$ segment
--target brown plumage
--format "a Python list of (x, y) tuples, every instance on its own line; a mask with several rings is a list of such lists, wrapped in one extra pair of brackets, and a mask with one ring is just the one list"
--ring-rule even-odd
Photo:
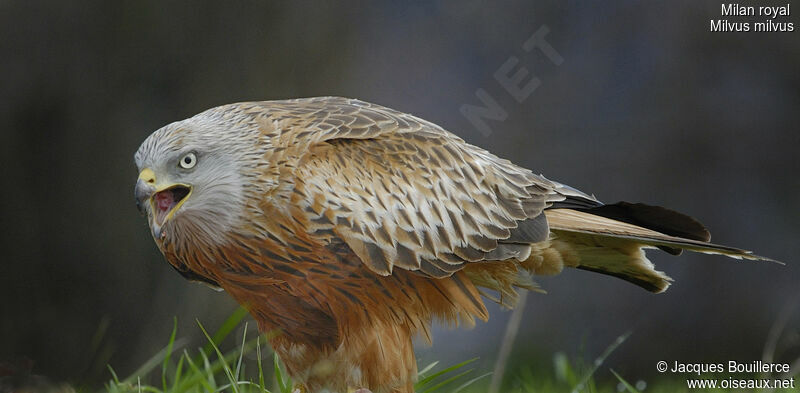
[(357, 100), (329, 97), (294, 100), (240, 103), (214, 108), (156, 131), (141, 146), (135, 157), (140, 174), (136, 189), (138, 203), (148, 217), (156, 243), (171, 265), (187, 278), (224, 289), (248, 309), (263, 331), (279, 331), (271, 343), (292, 376), (310, 392), (370, 389), (375, 393), (412, 391), (416, 368), (411, 338), (418, 336), (430, 342), (430, 324), (435, 319), (451, 325), (489, 319), (482, 298), (498, 293), (491, 299), (513, 308), (519, 289), (536, 289), (530, 275), (559, 273), (566, 265), (616, 276), (655, 292), (665, 291), (671, 280), (647, 261), (641, 248), (657, 247), (676, 254), (682, 249), (749, 259), (764, 259), (745, 251), (708, 243), (708, 232), (696, 220), (663, 208), (627, 203), (604, 205), (594, 197), (545, 178), (468, 143), (436, 125), (413, 116)]

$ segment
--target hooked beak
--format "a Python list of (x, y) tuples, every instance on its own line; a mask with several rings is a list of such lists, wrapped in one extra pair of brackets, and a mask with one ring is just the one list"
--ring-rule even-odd
[(171, 184), (159, 184), (156, 179), (155, 173), (149, 168), (145, 168), (140, 173), (135, 188), (135, 195), (137, 207), (142, 214), (146, 214), (145, 206), (149, 203), (150, 209), (152, 213), (152, 227), (153, 233), (156, 239), (161, 239), (165, 234), (162, 230), (163, 226), (187, 200), (193, 189), (189, 185), (177, 183)]

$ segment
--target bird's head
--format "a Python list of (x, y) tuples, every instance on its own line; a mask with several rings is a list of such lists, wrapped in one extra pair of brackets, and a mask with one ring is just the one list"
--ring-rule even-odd
[(247, 154), (254, 150), (252, 131), (235, 121), (212, 110), (182, 121), (170, 124), (154, 132), (142, 144), (134, 156), (139, 173), (135, 188), (136, 207), (148, 218), (152, 233), (157, 242), (166, 242), (182, 240), (201, 240), (208, 243), (223, 241), (227, 233), (237, 222), (245, 209), (244, 200)]

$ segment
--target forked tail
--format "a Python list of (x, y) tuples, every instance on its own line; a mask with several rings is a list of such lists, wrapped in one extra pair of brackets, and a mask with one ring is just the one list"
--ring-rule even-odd
[(622, 202), (615, 204), (586, 209), (550, 209), (545, 211), (553, 238), (550, 245), (561, 254), (564, 266), (574, 267), (617, 277), (633, 283), (652, 292), (661, 292), (667, 289), (672, 279), (657, 269), (644, 255), (643, 248), (659, 248), (673, 254), (679, 254), (682, 250), (723, 255), (738, 259), (777, 261), (756, 255), (749, 251), (727, 246), (710, 243), (710, 235), (702, 225), (691, 217), (661, 207)]

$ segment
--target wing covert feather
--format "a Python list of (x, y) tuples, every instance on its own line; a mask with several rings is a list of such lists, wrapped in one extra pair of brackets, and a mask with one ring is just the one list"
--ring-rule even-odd
[(337, 105), (326, 104), (326, 108), (343, 108), (335, 115), (322, 111), (314, 112), (318, 119), (309, 123), (318, 125), (318, 132), (307, 136), (314, 140), (296, 170), (295, 188), (304, 197), (299, 200), (308, 216), (311, 232), (330, 233), (342, 239), (367, 266), (378, 274), (389, 275), (395, 266), (437, 277), (445, 277), (462, 268), (465, 263), (497, 260), (520, 254), (520, 244), (530, 244), (545, 240), (548, 235), (547, 222), (542, 212), (545, 208), (572, 195), (594, 202), (594, 198), (541, 177), (472, 145), (435, 125), (410, 115), (354, 100), (334, 99)]

